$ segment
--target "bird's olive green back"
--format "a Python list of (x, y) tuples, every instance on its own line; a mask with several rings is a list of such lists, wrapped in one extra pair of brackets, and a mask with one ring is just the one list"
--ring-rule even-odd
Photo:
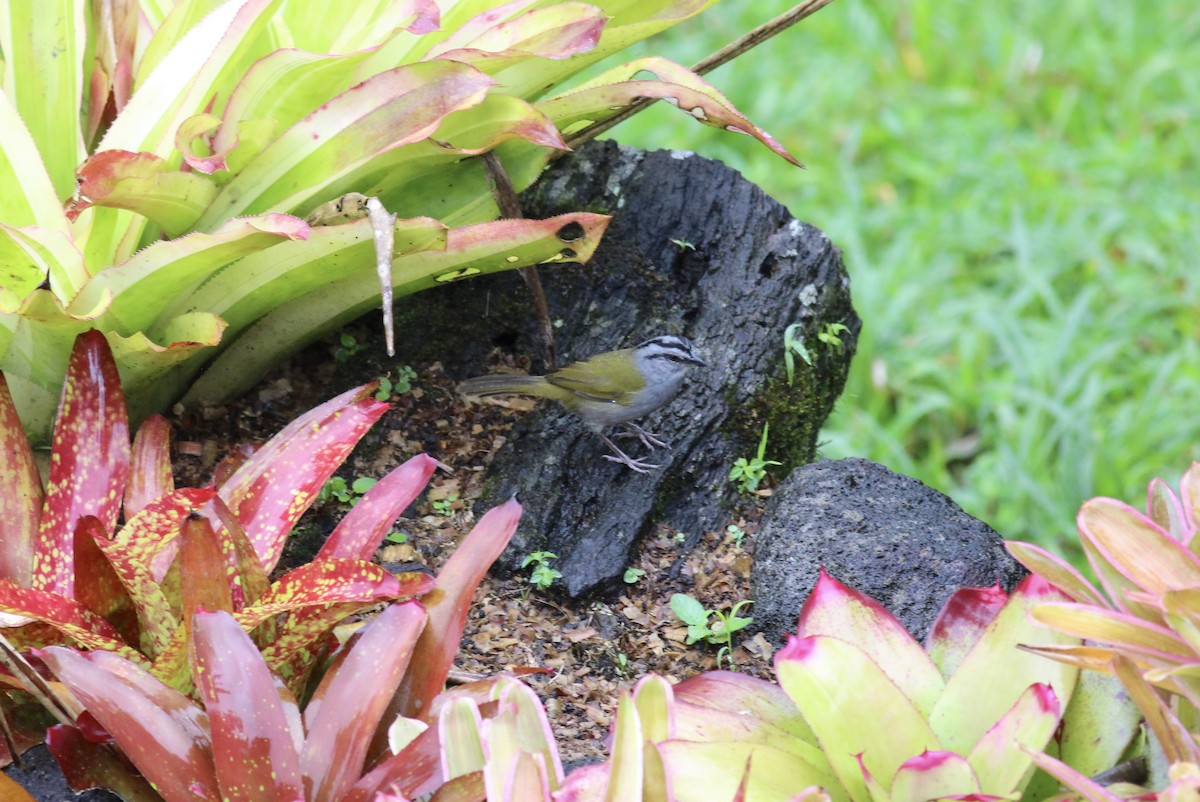
[(628, 402), (631, 395), (641, 390), (645, 384), (645, 379), (637, 369), (633, 349), (625, 349), (602, 354), (569, 365), (545, 377), (547, 382), (584, 398), (621, 403)]

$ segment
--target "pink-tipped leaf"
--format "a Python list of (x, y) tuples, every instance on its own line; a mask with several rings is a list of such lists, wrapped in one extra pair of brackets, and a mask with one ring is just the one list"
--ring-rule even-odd
[(10, 579), (20, 585), (29, 585), (31, 577), (36, 535), (39, 530), (44, 494), (31, 447), (25, 434), (4, 375), (0, 372), (0, 477), (5, 489), (0, 495), (0, 520), (4, 521), (4, 535), (0, 540), (0, 578)]
[(317, 557), (341, 557), (359, 559), (370, 559), (397, 518), (415, 499), (424, 488), (437, 465), (437, 461), (425, 454), (418, 454), (390, 472), (369, 489), (335, 528), (318, 553)]
[(344, 461), (354, 446), (376, 420), (388, 409), (388, 404), (373, 400), (371, 384), (351, 390), (297, 418), (249, 458), (219, 489), (219, 494), (240, 521), (265, 570), (270, 571), (278, 561), (286, 538), (302, 513), (311, 505), (324, 483)]
[(77, 336), (69, 361), (53, 435), (51, 463), (43, 513), (35, 546), (31, 586), (70, 597), (74, 592), (74, 567), (71, 548), (77, 522), (85, 515), (95, 515), (107, 531), (114, 531), (130, 468), (130, 434), (123, 393), (110, 347), (102, 334), (92, 329)]
[(1031, 750), (1044, 750), (1056, 731), (1062, 718), (1062, 708), (1056, 695), (1049, 686), (1037, 683), (1026, 689), (1012, 706), (984, 735), (969, 753), (967, 759), (974, 771), (979, 783), (978, 790), (986, 794), (1007, 795), (1024, 790), (1022, 782), (1030, 776), (1030, 762), (1027, 752), (1013, 747), (1018, 744)]
[[(857, 646), (831, 636), (819, 635), (803, 638), (789, 637), (787, 645), (774, 656), (779, 683), (796, 704), (815, 734), (826, 757), (842, 784), (853, 798), (866, 798), (868, 790), (855, 755), (861, 754), (870, 773), (879, 778), (891, 778), (906, 759), (927, 749), (941, 749), (941, 743), (930, 727), (928, 717), (869, 655)], [(888, 721), (888, 727), (879, 727), (879, 721)]]
[[(1035, 574), (1024, 578), (1013, 591), (1004, 607), (994, 618), (948, 680), (929, 720), (943, 747), (966, 755), (991, 726), (999, 720), (1029, 686), (1038, 683), (1051, 686), (1060, 698), (1070, 698), (1078, 675), (1078, 669), (1017, 648), (1021, 645), (1078, 645), (1077, 639), (1042, 627), (1032, 620), (1029, 612), (1043, 603), (1064, 601), (1065, 596)], [(980, 693), (980, 688), (988, 688), (988, 693)]]
[(293, 802), (304, 797), (297, 742), (288, 718), (295, 718), (295, 702), (281, 697), (276, 683), (255, 645), (234, 618), (225, 612), (196, 613), (193, 626), (196, 686), (209, 717), (214, 765), (223, 800), (231, 802)]
[(799, 636), (828, 635), (847, 641), (865, 652), (921, 711), (928, 715), (943, 687), (943, 679), (930, 657), (894, 616), (874, 600), (844, 585), (826, 573), (822, 567), (817, 581), (800, 612), (797, 631)]
[(949, 677), (1007, 601), (1008, 595), (997, 585), (990, 588), (962, 588), (954, 592), (944, 605), (933, 625), (926, 640), (926, 648), (943, 677)]
[(371, 740), (391, 699), (391, 695), (412, 658), (419, 633), (426, 624), (426, 613), (417, 602), (407, 602), (390, 606), (366, 627), (345, 658), (325, 676), (303, 714), (308, 735), (301, 757), (301, 766), (309, 792), (308, 802), (337, 802), (361, 776)]
[[(417, 645), (417, 656), (396, 693), (395, 702), (389, 713), (424, 719), (428, 718), (432, 701), (442, 688), (457, 651), (475, 590), (489, 568), (507, 545), (515, 531), (523, 508), (514, 498), (487, 512), (458, 546), (437, 577), (434, 589), (424, 596), (422, 601), (429, 613), (429, 621)], [(372, 749), (377, 753), (382, 752), (382, 740), (377, 740)]]
[(142, 683), (132, 684), (108, 671), (94, 655), (86, 656), (62, 647), (51, 647), (39, 653), (50, 669), (70, 690), (116, 741), (122, 751), (166, 799), (219, 799), (219, 794), (209, 744), (186, 727), (163, 706), (162, 697), (171, 697), (177, 705), (192, 705), (185, 698), (162, 686), (153, 687), (154, 680), (144, 677)]
[(891, 799), (908, 800), (933, 800), (963, 797), (980, 793), (979, 783), (968, 761), (956, 753), (944, 751), (927, 751), (904, 762), (889, 783)]
[(132, 449), (130, 477), (124, 496), (124, 517), (129, 520), (149, 504), (175, 490), (170, 458), (170, 425), (163, 416), (156, 414), (150, 416), (140, 425), (134, 438)]

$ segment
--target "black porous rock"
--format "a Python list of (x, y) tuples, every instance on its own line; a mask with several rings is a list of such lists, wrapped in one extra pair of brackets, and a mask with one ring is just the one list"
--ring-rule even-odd
[(4, 768), (4, 772), (19, 784), (38, 802), (119, 802), (120, 797), (103, 789), (91, 789), (76, 795), (70, 788), (58, 764), (44, 745), (36, 745), (21, 755), (20, 766), (14, 764)]
[[(637, 441), (623, 440), (631, 454), (663, 467), (645, 476), (603, 459), (606, 446), (577, 419), (547, 401), (519, 422), (491, 465), (477, 513), (517, 493), (526, 509), (517, 533), (496, 567), (500, 573), (517, 571), (524, 556), (543, 549), (558, 555), (552, 566), (565, 575), (557, 585), (573, 597), (617, 588), (640, 538), (661, 521), (694, 537), (725, 524), (736, 490), (727, 477), (735, 458), (754, 456), (764, 424), (770, 423), (769, 458), (780, 461), (777, 477), (813, 459), (818, 432), (843, 387), (861, 324), (850, 303), (849, 280), (837, 249), (822, 232), (793, 218), (783, 206), (723, 164), (688, 153), (637, 150), (597, 141), (556, 162), (522, 200), (524, 215), (538, 219), (580, 209), (613, 216), (598, 252), (587, 265), (544, 267), (541, 274), (555, 331), (559, 365), (640, 342), (661, 333), (689, 336), (710, 367), (692, 371), (679, 397), (640, 423), (673, 446), (649, 454)], [(495, 348), (530, 359), (532, 373), (545, 372), (533, 306), (519, 276), (504, 272), (443, 288), (397, 308), (400, 359), (437, 358), (451, 377), (460, 379), (487, 372), (487, 355)], [(792, 384), (784, 377), (784, 331), (795, 322), (813, 363), (796, 358)], [(832, 329), (841, 337), (838, 346), (825, 343), (816, 335)]]
[(920, 482), (862, 458), (817, 462), (799, 469), (777, 487), (756, 539), (752, 573), (755, 626), (774, 644), (796, 630), (798, 612), (814, 585), (821, 565), (834, 579), (879, 601), (919, 640), (923, 640), (944, 602), (958, 587), (989, 587), (998, 582), (1008, 592), (1025, 572), (1005, 551), (996, 532), (958, 507), (950, 498)]

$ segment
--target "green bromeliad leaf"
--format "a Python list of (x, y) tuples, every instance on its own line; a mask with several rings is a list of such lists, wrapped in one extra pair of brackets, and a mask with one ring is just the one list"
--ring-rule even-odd
[[(397, 298), (449, 282), (528, 265), (586, 262), (595, 251), (609, 218), (602, 215), (579, 213), (542, 220), (504, 220), (447, 231), (444, 250), (421, 250), (411, 253), (398, 253), (392, 264), (392, 283)], [(185, 403), (212, 403), (238, 394), (251, 386), (254, 378), (287, 353), (369, 311), (378, 303), (378, 282), (373, 274), (346, 272), (345, 277), (280, 304), (252, 324), (208, 366), (185, 397)], [(312, 236), (333, 239), (346, 235), (337, 230), (367, 226), (369, 221), (315, 229)], [(327, 275), (337, 268), (338, 262), (325, 261)]]
[[(697, 76), (660, 58), (634, 61), (563, 95), (563, 83), (606, 56), (703, 11), (716, 0), (613, 0), (546, 2), (539, 0), (368, 0), (334, 7), (322, 0), (143, 0), (103, 12), (72, 0), (0, 0), (0, 184), (0, 361), (24, 425), (40, 442), (46, 439), (71, 344), (78, 333), (93, 327), (104, 332), (116, 356), (135, 421), (176, 401), (211, 360), (218, 360), (188, 401), (230, 397), (277, 360), (380, 302), (368, 225), (349, 223), (318, 233), (297, 219), (350, 192), (377, 198), (398, 218), (393, 280), (397, 297), (450, 280), (555, 259), (563, 263), (586, 261), (600, 232), (585, 214), (575, 218), (589, 233), (575, 248), (543, 247), (546, 233), (531, 222), (523, 245), (500, 240), (491, 260), (484, 246), (456, 260), (454, 244), (478, 232), (446, 228), (486, 223), (499, 213), (478, 154), (495, 151), (518, 191), (532, 185), (551, 158), (567, 149), (563, 134), (607, 117), (641, 97), (665, 98), (706, 123), (752, 135), (788, 160), (786, 151)], [(408, 261), (407, 257), (435, 251), (448, 256)]]

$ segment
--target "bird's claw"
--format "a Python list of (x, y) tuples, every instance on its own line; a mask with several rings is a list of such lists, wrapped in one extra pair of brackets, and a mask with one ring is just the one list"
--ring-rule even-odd
[(605, 454), (603, 458), (610, 461), (622, 464), (629, 468), (635, 472), (643, 474), (648, 474), (651, 469), (656, 469), (661, 467), (661, 465), (651, 464), (638, 459), (631, 458), (626, 455), (618, 456)]
[(653, 450), (657, 448), (669, 448), (668, 444), (656, 435), (647, 431), (636, 424), (628, 423), (625, 426), (627, 430), (616, 435), (617, 438), (626, 437), (637, 437), (648, 449)]

